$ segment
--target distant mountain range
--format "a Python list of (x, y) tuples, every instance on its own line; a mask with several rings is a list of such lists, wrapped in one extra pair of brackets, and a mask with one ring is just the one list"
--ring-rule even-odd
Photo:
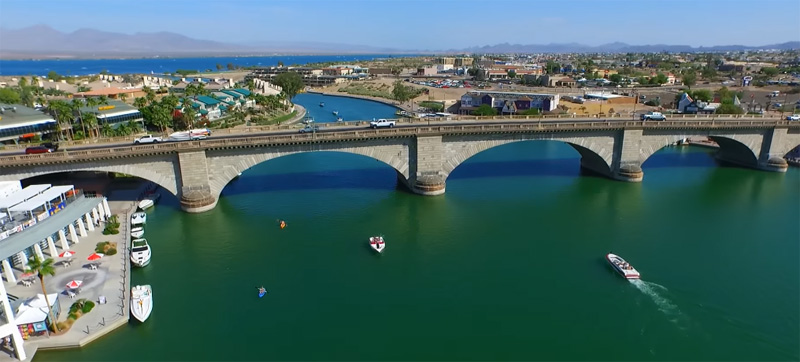
[(662, 44), (648, 45), (633, 45), (617, 42), (596, 46), (592, 46), (575, 43), (538, 45), (532, 44), (526, 45), (505, 43), (494, 45), (489, 45), (458, 50), (450, 50), (450, 52), (489, 53), (642, 53), (665, 52), (675, 53), (682, 52), (715, 52), (730, 51), (763, 50), (768, 49), (785, 50), (800, 49), (800, 41), (791, 41), (783, 43), (758, 46), (728, 45), (705, 47), (694, 47), (687, 45), (666, 45)]
[(307, 42), (265, 42), (249, 44), (235, 44), (195, 39), (179, 34), (166, 32), (126, 34), (101, 31), (93, 29), (80, 29), (70, 33), (61, 32), (45, 25), (37, 25), (20, 29), (0, 28), (0, 58), (14, 58), (38, 56), (43, 57), (59, 57), (138, 56), (242, 55), (262, 55), (275, 53), (308, 54), (369, 54), (373, 53), (394, 54), (409, 53), (405, 50), (356, 45)]
[(70, 33), (61, 32), (45, 25), (37, 25), (20, 29), (0, 28), (0, 58), (61, 57), (94, 57), (109, 56), (122, 57), (167, 56), (254, 55), (285, 54), (397, 54), (444, 53), (566, 53), (613, 52), (617, 53), (638, 52), (695, 52), (734, 51), (766, 49), (800, 49), (800, 41), (796, 41), (762, 46), (749, 46), (735, 45), (704, 47), (693, 47), (686, 45), (631, 45), (618, 42), (596, 46), (592, 46), (575, 43), (536, 45), (511, 44), (507, 43), (462, 49), (438, 50), (414, 50), (360, 45), (313, 42), (283, 42), (279, 41), (235, 44), (196, 39), (175, 33), (165, 32), (126, 34), (87, 29), (80, 29)]

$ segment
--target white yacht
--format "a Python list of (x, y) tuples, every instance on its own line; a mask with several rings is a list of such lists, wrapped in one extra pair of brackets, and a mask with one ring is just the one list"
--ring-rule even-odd
[(144, 199), (139, 202), (138, 207), (139, 209), (144, 210), (145, 210), (155, 205), (155, 204), (158, 200), (160, 198), (160, 194), (158, 193), (154, 193), (144, 197)]
[(132, 214), (131, 219), (131, 224), (135, 226), (136, 225), (141, 225), (146, 223), (146, 214), (143, 212), (136, 212)]
[(140, 226), (132, 227), (132, 228), (130, 232), (131, 238), (134, 239), (141, 238), (144, 234), (144, 227)]
[(132, 241), (131, 254), (131, 260), (134, 266), (143, 267), (148, 265), (150, 261), (151, 257), (151, 251), (146, 239), (135, 239)]
[(615, 254), (610, 253), (605, 256), (610, 265), (620, 274), (627, 279), (639, 279), (640, 275), (638, 271), (621, 257)]
[(381, 254), (385, 247), (385, 243), (384, 240), (382, 236), (372, 236), (374, 237), (370, 237), (369, 242), (370, 246), (375, 250)]
[(131, 288), (131, 298), (130, 305), (131, 313), (135, 318), (141, 322), (147, 320), (151, 313), (153, 306), (152, 290), (150, 285), (138, 285)]

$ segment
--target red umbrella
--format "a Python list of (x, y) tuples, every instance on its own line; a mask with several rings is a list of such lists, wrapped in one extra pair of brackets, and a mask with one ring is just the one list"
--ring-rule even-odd
[(82, 285), (82, 281), (80, 280), (73, 280), (68, 283), (67, 283), (66, 287), (70, 289), (74, 289), (79, 287)]
[(89, 261), (93, 261), (98, 260), (104, 256), (103, 254), (96, 253), (92, 253), (88, 258)]
[(63, 252), (58, 256), (62, 258), (69, 257), (73, 256), (75, 253), (74, 251), (68, 250)]
[(22, 276), (19, 277), (24, 278), (34, 276), (38, 275), (37, 274), (31, 271), (27, 271), (20, 275)]

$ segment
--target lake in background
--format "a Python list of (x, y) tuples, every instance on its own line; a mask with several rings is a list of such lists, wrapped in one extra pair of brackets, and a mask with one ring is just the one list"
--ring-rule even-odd
[[(365, 54), (363, 55), (316, 55), (294, 56), (289, 55), (252, 57), (208, 57), (186, 58), (151, 58), (129, 59), (78, 59), (8, 60), (0, 60), (0, 75), (29, 75), (46, 76), (51, 70), (61, 75), (80, 75), (97, 74), (105, 70), (112, 74), (148, 74), (152, 73), (160, 75), (166, 72), (173, 73), (179, 69), (204, 71), (208, 69), (216, 71), (216, 65), (220, 63), (226, 69), (228, 63), (243, 67), (254, 66), (277, 66), (279, 61), (287, 66), (296, 65), (303, 65), (311, 63), (361, 61), (372, 60), (378, 58), (397, 57), (393, 55)], [(415, 55), (402, 55), (406, 57)]]

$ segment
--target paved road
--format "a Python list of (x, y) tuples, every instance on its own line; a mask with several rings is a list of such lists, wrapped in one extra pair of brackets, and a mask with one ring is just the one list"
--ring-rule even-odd
[[(489, 121), (439, 121), (433, 120), (429, 122), (405, 123), (398, 123), (395, 128), (410, 128), (414, 127), (448, 125), (446, 126), (461, 125), (465, 126), (472, 125), (482, 125), (495, 123), (512, 124), (528, 124), (540, 121), (533, 119), (525, 120), (503, 119), (499, 119), (495, 122)], [(283, 130), (267, 131), (248, 133), (238, 133), (213, 136), (208, 139), (218, 139), (239, 138), (261, 136), (295, 134), (299, 132), (298, 128), (291, 130)], [(132, 146), (131, 142), (119, 142), (115, 143), (107, 143), (91, 145), (67, 146), (59, 149), (59, 152), (72, 150), (76, 151), (81, 150), (88, 150)], [(587, 119), (577, 119), (566, 118), (559, 120), (545, 120), (542, 122), (553, 123), (559, 122), (580, 123), (605, 122), (625, 122), (632, 121), (632, 119), (617, 119), (609, 120)], [(369, 129), (363, 126), (343, 126), (333, 125), (321, 127), (318, 132), (323, 133)], [(25, 150), (14, 150), (0, 151), (0, 156), (5, 155), (23, 154)], [(739, 121), (742, 119), (716, 119), (715, 122), (726, 121)]]

